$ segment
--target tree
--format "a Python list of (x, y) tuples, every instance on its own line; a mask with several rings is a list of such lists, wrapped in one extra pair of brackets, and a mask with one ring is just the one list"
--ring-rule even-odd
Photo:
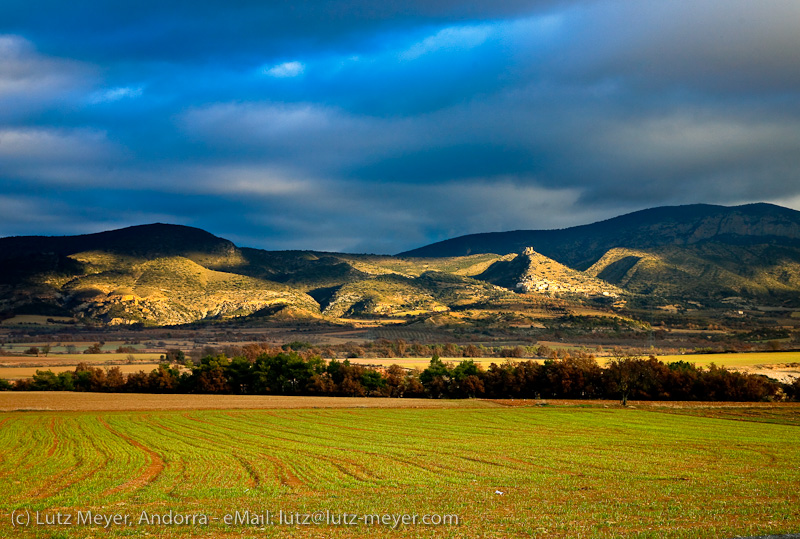
[(398, 339), (395, 343), (395, 352), (397, 355), (397, 357), (405, 357), (408, 347), (407, 342), (402, 339)]
[(501, 365), (492, 362), (484, 376), (484, 383), (486, 392), (490, 397), (499, 398), (512, 398), (519, 395), (515, 384), (515, 372), (514, 365), (510, 362), (506, 362)]
[(141, 370), (135, 373), (130, 373), (127, 378), (125, 383), (124, 390), (128, 392), (139, 393), (145, 393), (150, 391), (147, 373)]
[(321, 374), (316, 374), (311, 378), (307, 387), (309, 392), (322, 395), (333, 395), (339, 392), (338, 387), (329, 373), (325, 372)]
[(602, 371), (592, 355), (580, 355), (576, 357), (569, 356), (559, 360), (545, 360), (544, 365), (545, 375), (548, 381), (549, 390), (557, 397), (564, 398), (578, 398), (593, 397), (600, 392)]
[(420, 397), (424, 396), (425, 392), (425, 389), (419, 378), (420, 370), (416, 369), (406, 374), (403, 383), (403, 396)]
[(118, 392), (122, 391), (125, 385), (125, 378), (119, 366), (115, 366), (108, 369), (106, 373), (106, 390), (113, 392)]
[(459, 357), (463, 355), (463, 354), (459, 348), (456, 344), (451, 342), (447, 342), (444, 346), (442, 355), (446, 357)]
[(172, 368), (167, 364), (160, 364), (157, 369), (154, 369), (148, 376), (148, 385), (151, 391), (158, 393), (167, 392), (172, 392), (178, 389), (180, 374), (178, 370)]
[(105, 391), (107, 388), (106, 372), (102, 369), (98, 367), (93, 367), (84, 362), (77, 365), (74, 373), (75, 383), (75, 389), (78, 391), (91, 391), (89, 392)]
[(517, 396), (523, 398), (535, 398), (541, 395), (541, 380), (546, 379), (542, 375), (544, 367), (538, 363), (530, 360), (515, 364), (513, 371), (513, 387)]
[(83, 353), (86, 354), (98, 354), (102, 353), (102, 344), (100, 343), (94, 343), (86, 349)]
[(203, 393), (231, 393), (231, 388), (225, 372), (230, 367), (230, 360), (223, 354), (215, 356), (207, 356), (201, 359), (200, 364), (196, 366), (192, 364), (191, 384), (196, 391)]
[(185, 353), (179, 349), (167, 349), (165, 356), (165, 361), (171, 364), (178, 364), (183, 365), (186, 361)]
[(800, 378), (796, 378), (791, 384), (787, 384), (787, 394), (795, 401), (800, 401)]
[(386, 369), (385, 381), (388, 397), (402, 397), (405, 391), (405, 386), (406, 370), (397, 364), (393, 364)]
[(428, 366), (420, 375), (420, 381), (425, 388), (426, 392), (430, 394), (433, 398), (440, 398), (446, 394), (449, 388), (450, 382), (452, 375), (451, 369), (445, 364), (441, 360), (438, 354), (434, 354)]
[(361, 383), (369, 395), (374, 396), (380, 395), (380, 390), (386, 386), (386, 382), (378, 371), (371, 369), (365, 369), (361, 376)]
[(468, 344), (463, 350), (463, 357), (469, 357), (471, 358), (480, 357), (481, 351), (477, 346), (473, 344)]
[(366, 369), (360, 365), (347, 365), (342, 367), (343, 376), (342, 381), (339, 385), (341, 392), (345, 395), (353, 397), (365, 395), (366, 390), (362, 382), (364, 372)]
[(67, 371), (60, 373), (57, 375), (50, 370), (43, 371), (37, 370), (30, 386), (30, 390), (43, 391), (70, 391), (75, 389), (73, 382), (73, 377), (71, 372)]
[(613, 352), (613, 359), (609, 362), (606, 372), (609, 380), (608, 389), (613, 393), (618, 393), (620, 397), (622, 406), (627, 406), (627, 402), (632, 390), (638, 387), (642, 376), (641, 368), (642, 360), (640, 356), (617, 349)]
[(228, 384), (234, 393), (242, 394), (246, 394), (250, 392), (250, 386), (252, 367), (251, 362), (245, 357), (240, 356), (232, 359), (229, 366), (223, 370), (228, 382)]
[[(276, 355), (261, 354), (256, 360), (252, 369), (252, 391), (256, 393), (269, 394), (300, 394), (306, 392), (310, 382), (315, 374), (321, 374), (326, 371), (323, 359), (315, 356), (306, 360), (294, 352), (282, 352)], [(334, 375), (334, 381), (338, 381)], [(338, 366), (342, 365), (337, 362)]]
[(450, 390), (451, 394), (472, 398), (484, 393), (485, 389), (482, 379), (483, 373), (475, 362), (471, 360), (464, 360), (452, 369), (452, 381)]

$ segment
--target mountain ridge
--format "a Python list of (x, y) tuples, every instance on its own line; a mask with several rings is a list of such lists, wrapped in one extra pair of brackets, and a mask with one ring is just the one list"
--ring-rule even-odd
[[(635, 249), (656, 247), (670, 244), (689, 245), (716, 238), (726, 243), (744, 242), (760, 240), (784, 239), (800, 245), (800, 212), (768, 203), (755, 203), (731, 207), (705, 204), (660, 207), (641, 210), (594, 223), (559, 229), (539, 230), (518, 230), (464, 235), (400, 253), (395, 256), (406, 257), (463, 256), (468, 254), (489, 253), (504, 255), (519, 252), (529, 245), (541, 253), (573, 268), (586, 270), (611, 248), (620, 247)], [(740, 233), (750, 226), (754, 226), (751, 233)]]

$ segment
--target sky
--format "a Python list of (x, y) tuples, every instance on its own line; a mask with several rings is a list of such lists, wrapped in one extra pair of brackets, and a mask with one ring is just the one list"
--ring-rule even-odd
[(796, 0), (436, 0), (397, 2), (309, 0), (283, 1), (3, 0), (0, 4), (0, 236), (80, 234), (157, 222), (197, 226), (242, 246), (392, 254), (463, 234), (507, 230), (560, 228), (587, 223), (650, 207), (696, 203), (731, 205), (765, 200), (800, 210), (800, 3)]

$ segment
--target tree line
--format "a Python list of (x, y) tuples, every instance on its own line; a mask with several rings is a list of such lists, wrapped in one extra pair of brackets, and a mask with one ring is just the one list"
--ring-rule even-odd
[(282, 351), (275, 353), (263, 353), (253, 358), (242, 356), (230, 358), (223, 354), (205, 356), (197, 364), (190, 360), (184, 365), (164, 363), (149, 373), (142, 371), (124, 376), (119, 367), (101, 368), (82, 363), (73, 370), (56, 374), (49, 370), (37, 371), (33, 378), (12, 383), (0, 381), (0, 389), (48, 391), (66, 391), (283, 395), (312, 395), (399, 398), (403, 397), (525, 399), (549, 398), (590, 399), (620, 399), (624, 405), (629, 400), (697, 400), (722, 401), (800, 400), (800, 379), (788, 385), (762, 376), (729, 371), (712, 365), (705, 369), (684, 361), (665, 363), (652, 356), (646, 357), (618, 353), (603, 368), (590, 353), (540, 362), (528, 360), (493, 363), (486, 369), (469, 359), (453, 364), (435, 355), (424, 370), (409, 370), (397, 365), (381, 368), (353, 364), (348, 360), (324, 360), (318, 356), (303, 355), (294, 351)]

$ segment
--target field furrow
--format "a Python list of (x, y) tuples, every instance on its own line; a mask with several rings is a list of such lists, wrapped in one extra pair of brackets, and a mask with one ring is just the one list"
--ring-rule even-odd
[(102, 417), (97, 417), (98, 421), (107, 429), (127, 442), (148, 455), (150, 461), (145, 468), (143, 468), (138, 476), (116, 487), (107, 490), (102, 494), (105, 496), (116, 493), (121, 491), (132, 490), (139, 488), (153, 482), (158, 475), (164, 470), (164, 463), (162, 459), (156, 452), (130, 437), (123, 434), (117, 431), (108, 424)]

